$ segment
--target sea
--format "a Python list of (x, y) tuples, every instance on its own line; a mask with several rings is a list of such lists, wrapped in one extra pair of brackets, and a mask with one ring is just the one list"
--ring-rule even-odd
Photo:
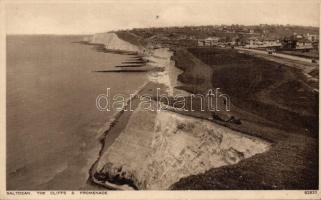
[(110, 88), (110, 96), (117, 94), (122, 94), (127, 98), (145, 83), (147, 74), (141, 73), (99, 73), (94, 71), (114, 69), (116, 65), (120, 65), (123, 61), (132, 59), (133, 55), (127, 55), (99, 52), (93, 46), (79, 43), (84, 36), (31, 35), (8, 35), (6, 39), (6, 135), (6, 170), (7, 190), (87, 190), (97, 188), (88, 181), (90, 168), (97, 158), (101, 147), (99, 131), (117, 110), (101, 111), (96, 108), (96, 97), (101, 94), (106, 94), (107, 88)]

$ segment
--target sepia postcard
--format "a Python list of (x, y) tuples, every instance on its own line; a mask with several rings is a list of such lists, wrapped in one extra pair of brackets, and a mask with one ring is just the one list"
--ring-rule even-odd
[(320, 0), (202, 0), (131, 1), (127, 0), (63, 0), (59, 1), (47, 0), (0, 0), (0, 62), (0, 100), (1, 106), (0, 125), (0, 199), (199, 199), (321, 199), (319, 167), (319, 83)]

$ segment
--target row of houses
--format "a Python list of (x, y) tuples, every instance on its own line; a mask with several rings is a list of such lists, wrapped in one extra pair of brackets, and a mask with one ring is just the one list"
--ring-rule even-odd
[(223, 41), (218, 37), (211, 37), (204, 39), (200, 39), (197, 41), (197, 45), (200, 47), (223, 46), (221, 45), (239, 46), (243, 46), (246, 48), (251, 48), (270, 47), (280, 47), (282, 44), (278, 41), (280, 40), (260, 40), (256, 38), (252, 37), (245, 41), (234, 40), (227, 42)]
[(249, 38), (244, 46), (246, 48), (265, 48), (269, 47), (280, 48), (282, 45), (280, 41), (279, 40), (271, 39), (265, 39), (261, 40), (256, 37), (253, 37)]
[(299, 39), (305, 39), (311, 42), (317, 41), (319, 39), (319, 35), (315, 34), (311, 34), (309, 33), (305, 34), (301, 34), (293, 33), (293, 34), (292, 38)]
[(309, 39), (302, 38), (300, 39), (293, 40), (291, 39), (284, 39), (283, 42), (283, 46), (281, 46), (285, 49), (289, 49), (304, 50), (316, 49), (319, 49), (319, 42), (317, 40), (313, 41), (307, 40)]
[(242, 41), (235, 39), (229, 42), (222, 41), (219, 37), (208, 37), (210, 38), (202, 39), (198, 39), (197, 42), (197, 46), (200, 47), (224, 46), (228, 45), (229, 46), (242, 46), (245, 48), (273, 48), (277, 49), (282, 48), (286, 49), (307, 50), (313, 49), (316, 48), (318, 49), (318, 42), (319, 41), (315, 40), (312, 41), (305, 38), (293, 39), (283, 39), (285, 40), (271, 39), (266, 38), (264, 39), (260, 39), (257, 37), (250, 37)]

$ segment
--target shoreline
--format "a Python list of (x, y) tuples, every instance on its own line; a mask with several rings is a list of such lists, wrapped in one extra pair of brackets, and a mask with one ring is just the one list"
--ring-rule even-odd
[[(133, 101), (134, 106), (133, 107), (135, 111), (140, 103), (136, 100), (137, 96), (142, 95), (154, 88), (158, 87), (162, 88), (167, 91), (173, 89), (170, 83), (169, 79), (164, 81), (160, 81), (153, 78), (152, 71), (154, 70), (147, 70), (144, 72), (150, 72), (147, 76), (147, 80), (137, 91), (133, 96), (126, 101), (126, 106), (121, 109), (123, 110), (116, 112), (114, 116), (107, 122), (105, 127), (99, 132), (103, 132), (99, 138), (102, 146), (98, 156), (96, 160), (93, 164), (89, 171), (89, 180), (93, 183), (104, 187), (108, 189), (124, 190), (133, 189), (132, 187), (126, 185), (122, 186), (106, 181), (105, 183), (101, 183), (97, 178), (95, 174), (97, 171), (97, 163), (104, 151), (106, 151), (113, 142), (107, 142), (111, 140), (115, 140), (126, 126), (128, 121), (132, 114), (132, 112), (128, 111), (124, 111), (128, 106), (128, 102)], [(158, 63), (163, 59), (168, 59), (172, 56), (168, 57), (155, 56), (156, 59), (152, 59), (153, 56), (149, 55), (150, 56), (141, 56), (140, 58), (145, 61), (145, 66), (148, 65), (148, 62), (151, 62), (151, 66), (146, 67), (157, 69), (164, 69), (155, 71), (156, 74), (156, 78), (160, 77), (164, 77), (164, 75), (159, 74), (168, 69), (169, 65), (165, 63)], [(168, 52), (168, 49), (163, 49), (167, 52)], [(119, 72), (123, 72), (120, 69)], [(112, 51), (111, 49), (107, 52)]]
[[(117, 187), (117, 185), (105, 185), (100, 183), (95, 176), (97, 164), (101, 156), (106, 149), (110, 146), (113, 141), (110, 143), (108, 143), (109, 140), (113, 140), (118, 137), (122, 129), (125, 127), (132, 112), (124, 111), (129, 105), (128, 103), (136, 98), (140, 93), (147, 86), (148, 82), (147, 82), (130, 98), (127, 100), (126, 105), (123, 109), (115, 113), (115, 116), (107, 122), (108, 126), (104, 128), (103, 132), (99, 138), (101, 144), (101, 148), (100, 149), (99, 154), (96, 160), (93, 164), (89, 171), (89, 179), (94, 183), (108, 188), (109, 189), (121, 189), (121, 187)], [(138, 102), (134, 101), (134, 109), (138, 108), (137, 107), (137, 103)]]

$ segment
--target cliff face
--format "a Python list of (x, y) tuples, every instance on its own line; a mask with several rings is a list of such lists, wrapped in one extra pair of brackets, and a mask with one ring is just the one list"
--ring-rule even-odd
[[(124, 184), (133, 185), (139, 189), (168, 189), (181, 178), (203, 173), (209, 169), (237, 163), (256, 154), (266, 152), (271, 145), (256, 138), (251, 138), (222, 126), (201, 119), (197, 119), (167, 111), (150, 111), (144, 110), (144, 106), (141, 102), (132, 114), (126, 126), (112, 144), (101, 155), (97, 163), (95, 170), (95, 176), (103, 184), (115, 183), (120, 185)], [(157, 107), (156, 102), (152, 102), (152, 109)]]
[(123, 40), (118, 37), (116, 33), (109, 32), (107, 33), (98, 33), (93, 35), (89, 41), (90, 43), (103, 44), (104, 44), (106, 49), (113, 50), (127, 51), (142, 52), (144, 51), (144, 48), (140, 46), (134, 45), (129, 42)]

